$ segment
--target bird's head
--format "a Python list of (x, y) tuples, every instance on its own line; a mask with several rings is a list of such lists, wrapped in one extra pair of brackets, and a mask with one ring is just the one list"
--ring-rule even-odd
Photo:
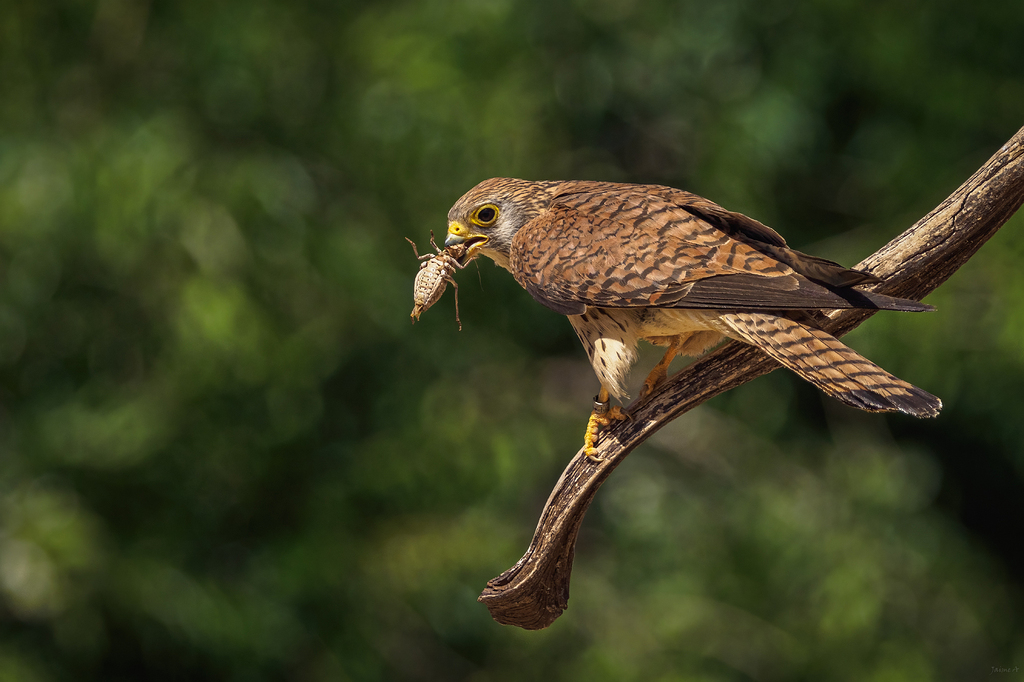
[(499, 265), (507, 269), (512, 240), (519, 229), (548, 208), (558, 182), (536, 182), (506, 178), (492, 178), (478, 184), (457, 201), (448, 213), (448, 227), (445, 245), (464, 244), (468, 247), (462, 261), (467, 262), (479, 253), (491, 258)]

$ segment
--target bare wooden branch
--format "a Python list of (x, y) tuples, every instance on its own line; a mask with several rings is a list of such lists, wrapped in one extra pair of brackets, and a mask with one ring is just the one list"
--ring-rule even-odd
[[(599, 487), (632, 450), (667, 423), (712, 397), (776, 369), (779, 365), (751, 346), (732, 342), (686, 367), (641, 404), (629, 406), (634, 420), (617, 422), (602, 434), (598, 447), (599, 464), (585, 457), (582, 448), (574, 457), (555, 486), (543, 510), (533, 540), (525, 555), (511, 568), (489, 582), (479, 598), (498, 622), (528, 629), (541, 629), (550, 625), (567, 607), (576, 540), (585, 514)], [(858, 265), (885, 280), (872, 288), (885, 294), (919, 300), (942, 284), (980, 248), (1024, 203), (1024, 127), (983, 166), (930, 214)], [(834, 312), (825, 329), (837, 337), (847, 333), (869, 317), (874, 311), (850, 310)]]

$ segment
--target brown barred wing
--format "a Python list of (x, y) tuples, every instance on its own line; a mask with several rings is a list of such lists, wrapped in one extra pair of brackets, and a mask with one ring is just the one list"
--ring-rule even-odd
[[(509, 264), (514, 276), (538, 301), (564, 314), (580, 314), (585, 306), (612, 307), (701, 307), (705, 305), (689, 305), (685, 300), (694, 283), (714, 277), (744, 275), (744, 281), (756, 281), (762, 298), (772, 302), (772, 290), (785, 291), (784, 299), (791, 300), (793, 291), (801, 289), (801, 277), (787, 264), (730, 235), (692, 213), (657, 196), (643, 192), (640, 186), (600, 186), (558, 198), (549, 210), (520, 229), (512, 241)], [(811, 296), (798, 307), (835, 307), (830, 302), (814, 301)], [(797, 307), (779, 300), (775, 307)]]
[[(921, 311), (932, 307), (919, 303), (858, 291), (847, 285), (871, 282), (873, 277), (786, 248), (780, 237), (770, 240), (774, 232), (750, 219), (744, 220), (761, 228), (760, 233), (740, 220), (743, 216), (724, 211), (710, 212), (711, 202), (677, 191), (666, 198), (653, 193), (659, 187), (602, 183), (567, 183), (568, 189), (558, 195), (549, 209), (520, 229), (511, 243), (510, 268), (517, 281), (538, 301), (564, 315), (582, 314), (587, 307), (700, 308), (755, 310), (865, 308)], [(693, 205), (676, 205), (684, 200)]]
[(890, 374), (825, 332), (776, 315), (761, 313), (727, 313), (719, 318), (724, 327), (723, 332), (755, 346), (831, 396), (853, 407), (874, 412), (899, 411), (918, 417), (932, 417), (937, 415), (942, 405), (938, 398)]

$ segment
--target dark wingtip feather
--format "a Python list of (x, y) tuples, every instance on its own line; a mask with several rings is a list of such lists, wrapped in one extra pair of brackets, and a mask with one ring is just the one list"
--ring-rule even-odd
[(831, 280), (826, 281), (826, 283), (841, 287), (848, 287), (862, 285), (877, 284), (882, 282), (883, 280), (873, 274), (857, 270), (847, 269), (834, 275)]
[(847, 301), (857, 308), (870, 308), (906, 312), (931, 312), (937, 309), (933, 306), (909, 299), (899, 298), (873, 292), (852, 289), (834, 289), (833, 292)]

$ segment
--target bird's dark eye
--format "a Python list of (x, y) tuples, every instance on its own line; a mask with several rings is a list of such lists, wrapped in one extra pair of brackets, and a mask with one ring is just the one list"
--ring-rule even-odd
[(495, 206), (491, 204), (486, 204), (475, 211), (471, 219), (474, 224), (485, 227), (494, 223), (498, 217), (499, 209)]

